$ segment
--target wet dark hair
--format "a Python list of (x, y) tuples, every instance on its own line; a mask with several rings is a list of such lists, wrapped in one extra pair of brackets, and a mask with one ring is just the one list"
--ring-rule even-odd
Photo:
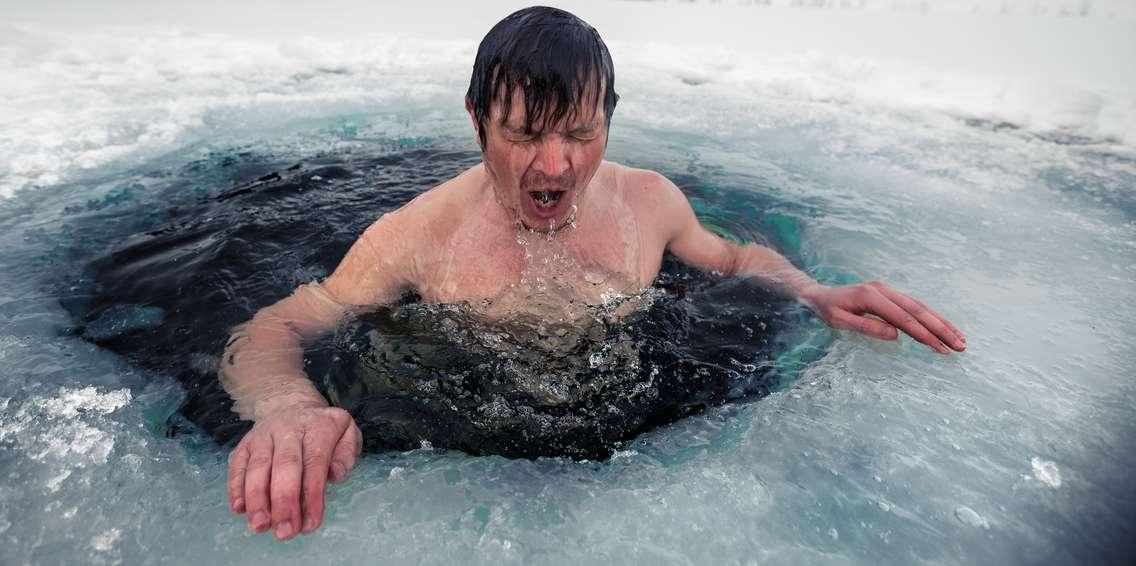
[(498, 92), (502, 92), (504, 105), (503, 121), (508, 119), (514, 88), (520, 86), (523, 92), (526, 110), (524, 132), (531, 135), (534, 126), (574, 119), (579, 107), (593, 108), (602, 87), (605, 123), (609, 127), (618, 98), (614, 88), (614, 70), (609, 51), (596, 30), (577, 16), (560, 9), (538, 6), (516, 11), (495, 25), (481, 41), (475, 60), (469, 88), (466, 97), (477, 121), (482, 149), (486, 145), (485, 123), (489, 119), (491, 105)]

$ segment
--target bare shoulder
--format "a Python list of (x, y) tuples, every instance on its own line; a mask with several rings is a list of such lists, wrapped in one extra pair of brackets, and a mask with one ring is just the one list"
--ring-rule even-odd
[(641, 225), (652, 227), (652, 231), (664, 242), (670, 242), (680, 235), (690, 231), (693, 226), (697, 226), (697, 221), (690, 203), (681, 190), (671, 181), (663, 175), (653, 170), (634, 168), (616, 164), (612, 164), (616, 169), (616, 175), (619, 180), (620, 191), (625, 201), (640, 220)]
[(677, 201), (685, 201), (685, 197), (674, 183), (661, 174), (653, 170), (636, 168), (612, 162), (607, 162), (613, 168), (617, 183), (626, 200), (638, 206), (653, 206), (667, 208), (675, 205)]
[(640, 214), (657, 219), (682, 213), (689, 205), (685, 196), (675, 184), (663, 175), (653, 170), (630, 167), (611, 162), (623, 199)]
[(472, 181), (469, 171), (419, 195), (398, 209), (384, 214), (369, 226), (356, 241), (324, 285), (337, 299), (346, 304), (382, 304), (395, 299), (403, 290), (414, 287), (421, 278), (421, 266), (430, 262), (433, 254), (443, 247), (438, 244), (447, 240), (462, 210), (462, 201), (470, 191), (461, 190)]
[(470, 169), (455, 177), (417, 196), (399, 208), (384, 214), (373, 223), (364, 233), (361, 239), (375, 239), (390, 240), (392, 236), (397, 236), (397, 240), (402, 243), (403, 252), (419, 253), (417, 244), (427, 245), (445, 239), (447, 233), (452, 231), (474, 190), (469, 190), (475, 176), (474, 172), (479, 166)]

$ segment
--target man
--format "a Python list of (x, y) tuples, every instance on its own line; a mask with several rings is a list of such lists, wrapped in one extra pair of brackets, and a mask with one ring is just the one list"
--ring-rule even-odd
[(595, 29), (562, 10), (538, 7), (521, 10), (499, 22), (480, 43), (465, 104), (483, 154), (483, 162), (370, 225), (327, 280), (299, 287), (292, 295), (264, 309), (233, 335), (222, 362), (221, 379), (241, 416), (256, 423), (230, 455), (229, 496), (232, 512), (246, 515), (250, 529), (259, 533), (271, 528), (279, 540), (314, 531), (322, 522), (326, 481), (343, 481), (361, 448), (361, 434), (348, 412), (328, 405), (302, 371), (303, 345), (352, 314), (394, 301), (410, 290), (427, 302), (485, 304), (488, 317), (517, 311), (565, 313), (566, 305), (597, 304), (613, 293), (633, 293), (652, 284), (666, 251), (685, 263), (726, 276), (746, 277), (808, 305), (830, 325), (893, 341), (901, 330), (940, 353), (966, 348), (962, 334), (927, 306), (878, 282), (835, 288), (819, 285), (772, 250), (757, 245), (735, 246), (702, 229), (683, 193), (660, 174), (603, 161), (608, 130), (617, 99), (611, 57)]

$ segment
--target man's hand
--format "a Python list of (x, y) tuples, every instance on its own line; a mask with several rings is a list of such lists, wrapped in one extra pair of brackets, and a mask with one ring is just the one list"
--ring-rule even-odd
[(353, 466), (362, 446), (362, 435), (348, 412), (336, 407), (304, 407), (272, 415), (258, 421), (231, 453), (229, 461), (228, 497), (231, 511), (236, 514), (246, 513), (250, 530), (259, 533), (271, 527), (277, 540), (288, 540), (300, 532), (311, 533), (321, 525), (324, 512), (324, 492), (327, 481), (341, 482)]
[[(837, 328), (857, 331), (867, 335), (886, 340), (895, 340), (898, 336), (897, 328), (942, 354), (950, 354), (946, 346), (961, 352), (966, 348), (966, 340), (962, 333), (936, 312), (917, 300), (890, 288), (878, 281), (868, 283), (838, 287), (815, 285), (801, 292), (800, 298), (817, 313), (828, 325)], [(868, 318), (865, 314), (873, 315), (883, 320)]]

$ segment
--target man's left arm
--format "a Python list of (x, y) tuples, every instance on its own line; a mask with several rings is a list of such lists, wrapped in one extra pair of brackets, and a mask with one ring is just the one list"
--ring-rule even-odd
[(949, 348), (962, 352), (966, 346), (965, 336), (948, 321), (926, 305), (877, 281), (853, 285), (832, 287), (819, 284), (775, 251), (757, 244), (735, 245), (711, 233), (699, 223), (688, 200), (674, 184), (660, 175), (652, 174), (663, 195), (662, 202), (663, 225), (668, 232), (667, 249), (683, 263), (727, 276), (748, 277), (763, 286), (804, 303), (832, 327), (857, 331), (880, 339), (895, 340), (901, 330), (939, 353), (948, 354)]

